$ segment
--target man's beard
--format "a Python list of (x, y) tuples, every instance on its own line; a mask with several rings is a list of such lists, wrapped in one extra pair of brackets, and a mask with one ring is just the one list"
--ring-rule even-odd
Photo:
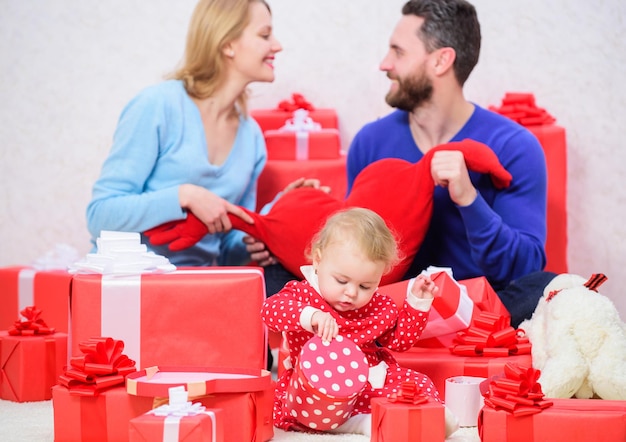
[(409, 112), (413, 111), (417, 107), (431, 99), (433, 92), (432, 82), (422, 73), (403, 79), (396, 79), (398, 82), (398, 89), (394, 92), (389, 92), (385, 98), (387, 104), (395, 108)]

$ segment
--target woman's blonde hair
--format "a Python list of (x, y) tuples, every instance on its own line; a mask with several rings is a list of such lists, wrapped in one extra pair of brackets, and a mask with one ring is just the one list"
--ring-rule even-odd
[[(185, 52), (181, 67), (171, 74), (170, 78), (182, 80), (187, 93), (194, 98), (205, 98), (211, 96), (222, 84), (225, 80), (225, 57), (223, 53), (224, 47), (241, 36), (244, 30), (249, 23), (249, 7), (251, 3), (258, 2), (263, 4), (270, 10), (269, 5), (263, 0), (200, 0), (194, 9), (188, 29)], [(246, 115), (247, 93), (244, 91), (237, 100), (238, 107), (242, 113)]]
[(384, 262), (386, 274), (401, 260), (396, 238), (384, 221), (377, 213), (365, 208), (349, 208), (337, 212), (328, 218), (322, 229), (316, 235), (312, 241), (309, 254), (311, 258), (317, 253), (321, 254), (329, 244), (337, 242), (354, 242), (368, 259), (375, 262)]

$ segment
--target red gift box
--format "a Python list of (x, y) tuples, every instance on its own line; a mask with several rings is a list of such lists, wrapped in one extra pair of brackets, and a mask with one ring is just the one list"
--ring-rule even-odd
[(372, 416), (372, 427), (371, 442), (378, 442), (433, 442), (445, 440), (445, 416), (443, 404), (431, 401), (421, 404), (414, 405), (409, 403), (393, 402), (386, 398), (373, 398), (371, 402)]
[(156, 416), (153, 410), (130, 420), (129, 429), (129, 442), (150, 442), (154, 441), (173, 442), (224, 442), (224, 437), (221, 419), (221, 410), (207, 410), (191, 416)]
[(479, 415), (479, 430), (482, 442), (505, 442), (554, 441), (583, 442), (592, 441), (615, 442), (622, 442), (626, 440), (626, 401), (612, 401), (597, 399), (550, 399), (553, 405), (536, 414), (521, 416), (515, 416), (503, 410), (497, 411), (490, 407), (484, 406)]
[(0, 329), (9, 329), (19, 317), (20, 313), (25, 307), (35, 305), (44, 312), (47, 323), (57, 331), (65, 333), (69, 333), (69, 298), (72, 279), (73, 275), (64, 270), (37, 270), (31, 267), (24, 266), (0, 267), (0, 322)]
[(227, 367), (265, 368), (267, 355), (266, 330), (259, 313), (265, 298), (262, 270), (250, 267), (181, 270), (164, 274), (146, 274), (127, 277), (103, 275), (76, 275), (72, 286), (72, 354), (79, 355), (78, 343), (96, 336), (113, 336), (125, 342), (125, 353), (141, 368), (160, 364)]
[[(256, 120), (263, 132), (270, 130), (277, 130), (284, 126), (287, 121), (293, 117), (293, 111), (287, 111), (279, 109), (254, 109), (249, 112), (250, 116)], [(317, 108), (309, 111), (308, 115), (314, 122), (319, 123), (322, 128), (331, 129), (338, 129), (338, 118), (336, 110), (332, 108)]]
[(415, 370), (429, 376), (443, 397), (445, 392), (445, 379), (456, 376), (470, 376), (487, 378), (503, 373), (506, 363), (515, 363), (526, 366), (531, 366), (531, 355), (527, 354), (501, 357), (490, 357), (486, 356), (478, 357), (453, 355), (448, 348), (428, 348), (414, 347), (405, 352), (391, 352), (400, 366)]
[(339, 132), (335, 129), (321, 129), (314, 131), (298, 131), (272, 130), (265, 131), (264, 135), (266, 143), (268, 156), (268, 160), (298, 160), (321, 159), (338, 159), (341, 155), (341, 145)]
[[(474, 308), (474, 305), (465, 287), (456, 281), (445, 271), (431, 273), (431, 278), (438, 288), (429, 315), (428, 321), (417, 345), (432, 346), (440, 347), (450, 345), (457, 332), (466, 329), (470, 324)], [(402, 307), (408, 291), (413, 280), (407, 280), (383, 286), (378, 290), (383, 294), (392, 297), (398, 306)], [(425, 341), (429, 341), (430, 345), (424, 345)]]
[(39, 401), (52, 399), (52, 387), (56, 385), (58, 376), (62, 373), (67, 361), (68, 335), (64, 333), (54, 333), (45, 335), (23, 336), (12, 336), (3, 330), (0, 334), (0, 398), (16, 402)]
[(565, 129), (555, 124), (555, 119), (545, 109), (537, 107), (534, 95), (530, 93), (515, 93), (507, 92), (502, 100), (501, 107), (489, 106), (489, 109), (506, 116), (524, 126), (535, 135), (543, 148), (546, 160), (548, 184), (547, 189), (547, 236), (545, 248), (547, 257), (547, 262), (545, 270), (557, 273), (568, 273), (567, 254), (567, 157)]
[(163, 398), (167, 397), (169, 387), (184, 385), (191, 401), (199, 402), (208, 409), (220, 409), (224, 432), (224, 439), (228, 441), (251, 441), (264, 442), (273, 438), (273, 404), (275, 383), (271, 378), (271, 373), (265, 370), (255, 370), (232, 368), (163, 367), (159, 366), (128, 375), (126, 379), (127, 391), (133, 395), (142, 395), (147, 397)]
[(129, 424), (130, 420), (152, 409), (154, 399), (129, 395), (123, 386), (108, 389), (96, 396), (84, 396), (72, 395), (68, 389), (61, 385), (57, 385), (52, 388), (52, 395), (54, 419), (54, 437), (55, 441), (71, 442), (94, 441), (129, 441)]
[(302, 177), (319, 179), (322, 185), (330, 187), (330, 195), (339, 200), (344, 200), (347, 188), (346, 157), (344, 154), (336, 159), (298, 161), (268, 160), (259, 178), (257, 196), (257, 209), (259, 210), (266, 204), (274, 199), (278, 192), (282, 192), (287, 185)]

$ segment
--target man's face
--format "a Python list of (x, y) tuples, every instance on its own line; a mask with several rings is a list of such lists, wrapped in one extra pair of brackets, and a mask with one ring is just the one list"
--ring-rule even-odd
[(401, 18), (391, 36), (388, 52), (381, 63), (380, 68), (392, 81), (390, 88), (385, 98), (390, 106), (410, 112), (424, 103), (430, 100), (433, 92), (432, 80), (428, 77), (426, 68), (428, 57), (424, 44), (417, 36), (417, 32), (424, 19), (411, 15), (406, 15)]

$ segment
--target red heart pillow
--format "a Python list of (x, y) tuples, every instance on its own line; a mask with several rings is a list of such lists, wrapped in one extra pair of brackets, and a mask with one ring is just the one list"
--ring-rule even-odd
[[(432, 213), (434, 184), (430, 171), (431, 159), (435, 152), (441, 150), (457, 150), (463, 152), (468, 169), (478, 172), (491, 174), (492, 181), (497, 188), (507, 187), (511, 181), (511, 175), (502, 167), (495, 154), (487, 145), (471, 140), (465, 140), (440, 145), (428, 151), (421, 160), (415, 163), (393, 158), (379, 160), (366, 167), (356, 178), (350, 195), (342, 202), (319, 190), (308, 188), (301, 188), (290, 191), (277, 200), (269, 213), (265, 215), (247, 211), (254, 220), (252, 225), (233, 215), (229, 215), (233, 228), (241, 230), (265, 243), (269, 250), (286, 269), (302, 278), (300, 266), (308, 263), (305, 253), (313, 237), (331, 214), (345, 207), (364, 207), (377, 212), (394, 232), (398, 238), (402, 261), (381, 279), (381, 285), (399, 281), (407, 271), (426, 234)], [(198, 241), (208, 232), (202, 223), (195, 222), (190, 212), (186, 220), (180, 221), (183, 225), (179, 231), (193, 230)], [(160, 237), (152, 235), (150, 241), (156, 244)], [(158, 244), (170, 242), (172, 235), (170, 228), (168, 240)], [(185, 244), (191, 242), (186, 237)]]

